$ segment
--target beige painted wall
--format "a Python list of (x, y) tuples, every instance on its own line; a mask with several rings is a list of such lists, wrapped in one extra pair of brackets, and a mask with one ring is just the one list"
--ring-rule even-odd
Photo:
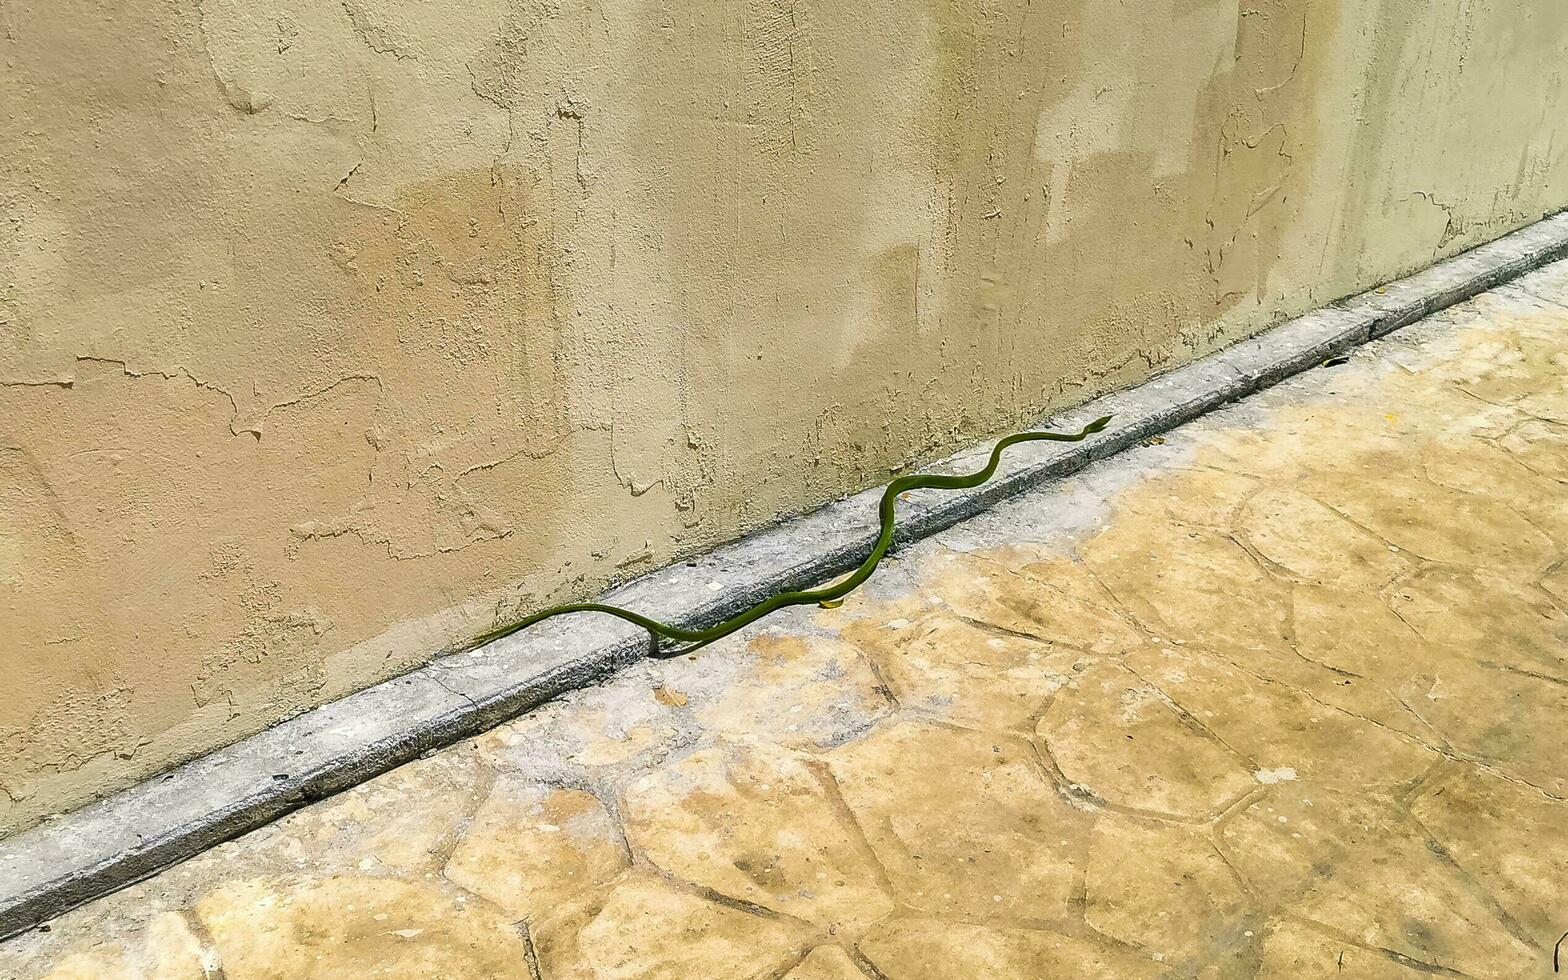
[(858, 0), (628, 0), (341, 0), (0, 1), (0, 661), (0, 833), (407, 668), (509, 612), (575, 596), (886, 477), (895, 468), (1182, 361), (1288, 316), (1484, 240), (1568, 204), (1563, 68), (1568, 62), (1568, 7), (1559, 0)]

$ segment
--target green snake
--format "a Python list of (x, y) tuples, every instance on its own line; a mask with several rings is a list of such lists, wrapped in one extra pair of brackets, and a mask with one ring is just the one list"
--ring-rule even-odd
[(1076, 442), (1103, 430), (1112, 418), (1105, 415), (1075, 433), (1025, 432), (1006, 436), (996, 443), (985, 466), (974, 473), (959, 476), (915, 474), (896, 479), (886, 486), (879, 503), (880, 533), (869, 555), (853, 573), (839, 582), (811, 589), (778, 593), (758, 602), (737, 615), (704, 629), (687, 629), (667, 624), (617, 606), (592, 602), (562, 604), (542, 610), (514, 622), (491, 629), (467, 643), (462, 650), (470, 650), (518, 632), (547, 619), (563, 615), (588, 612), (608, 614), (649, 631), (656, 651), (660, 637), (687, 645), (675, 650), (653, 654), (660, 657), (684, 655), (729, 635), (779, 609), (800, 604), (836, 604), (870, 578), (893, 544), (896, 502), (900, 495), (913, 489), (971, 489), (984, 483), (994, 475), (1004, 451), (1014, 444), (1031, 441)]

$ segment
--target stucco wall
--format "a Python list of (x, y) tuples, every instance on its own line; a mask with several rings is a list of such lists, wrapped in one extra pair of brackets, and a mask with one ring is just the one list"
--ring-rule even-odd
[(713, 0), (706, 2), (307, 0), (3, 0), (0, 10), (0, 607), (0, 833), (409, 667), (506, 613), (577, 595), (889, 476), (891, 469), (1182, 361), (1296, 312), (1404, 273), (1568, 204), (1568, 119), (1562, 98), (1568, 7), (1559, 0), (977, 0)]

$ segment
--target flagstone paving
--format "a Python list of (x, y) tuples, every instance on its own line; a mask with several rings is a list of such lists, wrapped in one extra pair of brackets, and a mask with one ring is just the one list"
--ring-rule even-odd
[(910, 548), (839, 609), (794, 610), (686, 659), (647, 664), (304, 810), (0, 946), (0, 977), (168, 980), (294, 978), (901, 978), (1550, 976), (1554, 947), (1568, 926), (1568, 265), (1563, 263), (1441, 314), (1324, 367)]

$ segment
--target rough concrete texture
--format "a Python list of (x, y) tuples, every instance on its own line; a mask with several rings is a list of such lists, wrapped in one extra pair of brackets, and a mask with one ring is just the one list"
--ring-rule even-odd
[[(463, 655), (450, 657), (317, 708), (95, 804), (0, 841), (0, 938), (19, 932), (322, 798), (490, 727), (569, 690), (586, 686), (649, 652), (646, 634), (607, 617), (575, 617), (540, 626)], [(1389, 285), (1297, 319), (1128, 390), (1102, 397), (1038, 426), (1064, 428), (1111, 413), (1117, 424), (1081, 443), (1025, 445), (1006, 455), (994, 477), (981, 487), (959, 492), (910, 492), (900, 500), (897, 541), (907, 544), (952, 526), (989, 506), (1175, 427), (1231, 399), (1242, 397), (1441, 307), (1460, 301), (1568, 253), (1568, 213), (1547, 219)], [(673, 622), (698, 626), (728, 617), (775, 592), (819, 583), (859, 565), (876, 534), (877, 490), (869, 490), (691, 560), (643, 576), (605, 597), (612, 604), (659, 611)], [(973, 472), (989, 453), (980, 446), (935, 465), (938, 472)]]
[(1268, 977), (1548, 976), (1568, 884), (1568, 773), (1558, 724), (1568, 704), (1568, 371), (1568, 262), (1468, 302), (1280, 386), (912, 546), (866, 591), (834, 610), (798, 609), (686, 659), (642, 666), (323, 802), (0, 946), (0, 974), (21, 978), (484, 977)]
[(7, 0), (0, 26), (0, 633), (10, 695), (0, 706), (0, 833), (402, 671), (513, 611), (582, 594), (858, 488), (978, 435), (1130, 382), (1320, 303), (1419, 267), (1568, 203), (1560, 106), (1568, 12), (1558, 0), (1162, 0), (1130, 8), (1072, 0), (658, 3), (394, 2)]

